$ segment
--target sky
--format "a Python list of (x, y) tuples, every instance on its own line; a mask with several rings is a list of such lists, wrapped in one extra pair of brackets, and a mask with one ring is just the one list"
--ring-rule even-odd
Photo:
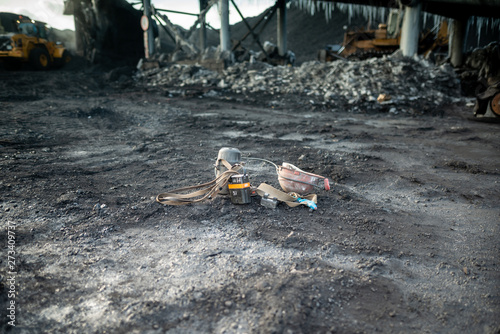
[[(46, 22), (51, 26), (60, 30), (69, 29), (74, 30), (74, 21), (73, 16), (63, 15), (64, 0), (0, 0), (0, 12), (11, 12), (26, 15), (35, 20)], [(199, 13), (199, 0), (186, 0), (182, 1), (168, 0), (151, 0), (151, 2), (156, 8), (173, 10), (194, 13)], [(275, 0), (236, 0), (235, 2), (246, 17), (255, 16), (274, 4)], [(166, 13), (170, 20), (176, 24), (189, 28), (197, 17)], [(207, 15), (207, 22), (215, 28), (220, 28), (217, 6), (213, 6)], [(234, 7), (230, 3), (230, 24), (233, 24), (241, 20)], [(127, 0), (132, 3), (141, 0)], [(140, 9), (140, 5), (136, 5), (135, 8)]]

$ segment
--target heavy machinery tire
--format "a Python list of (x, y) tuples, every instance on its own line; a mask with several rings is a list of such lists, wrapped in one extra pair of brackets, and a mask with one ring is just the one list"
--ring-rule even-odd
[(61, 58), (55, 58), (54, 60), (53, 67), (56, 68), (61, 68), (71, 60), (71, 56), (69, 52), (66, 50), (64, 50)]
[(30, 62), (33, 67), (38, 70), (46, 70), (50, 68), (51, 62), (50, 56), (47, 50), (44, 49), (39, 47), (35, 47), (30, 53)]
[(492, 97), (490, 101), (490, 105), (489, 105), (491, 110), (496, 117), (500, 117), (500, 91), (499, 91)]

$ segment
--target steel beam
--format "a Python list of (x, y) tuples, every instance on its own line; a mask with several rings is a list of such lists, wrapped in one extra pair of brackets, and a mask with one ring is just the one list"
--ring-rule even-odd
[[(171, 10), (165, 9), (156, 9), (156, 11), (161, 12), (166, 12), (170, 13), (186, 15), (190, 16), (194, 16), (198, 17), (199, 14), (191, 13), (180, 11)], [(201, 3), (200, 6), (201, 8)], [(199, 0), (201, 1), (203, 0)]]
[(260, 48), (261, 50), (265, 55), (268, 60), (268, 55), (264, 48), (260, 42), (258, 35), (256, 35), (253, 29), (243, 15), (234, 1), (235, 0), (231, 0), (232, 3), (235, 8), (242, 19), (242, 20), (252, 35), (254, 39), (254, 40)]
[[(247, 33), (231, 48), (234, 52), (248, 36), (252, 35), (255, 41), (255, 37), (259, 38), (260, 35), (267, 24), (269, 22), (276, 11), (277, 7), (277, 3), (272, 7), (268, 8), (264, 14), (262, 14), (260, 19), (255, 23), (253, 27), (247, 31)], [(262, 26), (259, 33), (255, 33), (255, 29), (265, 20), (266, 20)]]

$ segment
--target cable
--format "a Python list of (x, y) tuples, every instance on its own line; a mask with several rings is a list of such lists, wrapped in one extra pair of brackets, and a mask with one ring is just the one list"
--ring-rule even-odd
[(247, 159), (250, 160), (257, 160), (266, 162), (272, 164), (275, 168), (277, 172), (278, 170), (278, 166), (274, 163), (271, 161), (265, 159), (257, 158), (248, 157)]

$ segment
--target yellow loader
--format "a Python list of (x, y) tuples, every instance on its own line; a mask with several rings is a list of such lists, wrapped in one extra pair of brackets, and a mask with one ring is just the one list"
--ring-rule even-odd
[(45, 23), (32, 20), (27, 16), (4, 12), (0, 14), (0, 59), (7, 70), (15, 70), (21, 68), (23, 63), (28, 63), (34, 68), (38, 70), (46, 70), (50, 68), (60, 68), (66, 63), (70, 61), (71, 57), (69, 53), (62, 44), (48, 40), (49, 29)]

